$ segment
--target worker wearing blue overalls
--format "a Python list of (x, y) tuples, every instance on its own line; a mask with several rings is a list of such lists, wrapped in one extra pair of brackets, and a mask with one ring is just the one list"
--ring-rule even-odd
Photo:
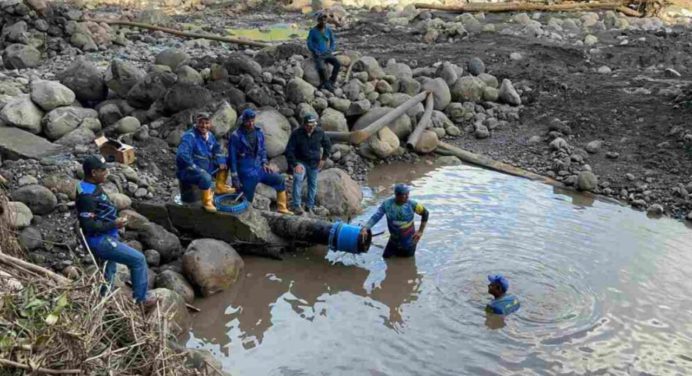
[(217, 212), (213, 202), (212, 177), (216, 171), (216, 182), (215, 189), (217, 194), (232, 193), (236, 191), (225, 183), (228, 177), (228, 171), (226, 162), (227, 158), (222, 152), (222, 148), (211, 131), (211, 122), (208, 113), (199, 113), (196, 117), (196, 122), (194, 127), (184, 133), (178, 147), (176, 157), (177, 177), (182, 184), (195, 185), (202, 191), (202, 200), (203, 208), (209, 212)]
[[(410, 188), (403, 184), (397, 184), (394, 189), (396, 197), (385, 200), (378, 208), (361, 231), (364, 237), (368, 231), (386, 215), (390, 237), (383, 254), (384, 259), (392, 256), (409, 257), (414, 255), (418, 242), (422, 236), (428, 220), (429, 214), (428, 210), (423, 207), (423, 205), (413, 200), (409, 200), (409, 196)], [(414, 218), (415, 213), (421, 216), (420, 228), (416, 232)]]
[(270, 186), (277, 191), (277, 211), (286, 214), (292, 214), (287, 207), (287, 198), (284, 177), (273, 171), (269, 164), (265, 147), (265, 136), (261, 129), (255, 126), (256, 112), (248, 108), (243, 111), (239, 120), (240, 126), (231, 134), (228, 144), (228, 165), (231, 171), (232, 183), (236, 189), (241, 190), (247, 200), (252, 203), (257, 184), (261, 183)]
[[(307, 46), (312, 54), (321, 81), (319, 89), (323, 88), (333, 92), (340, 68), (340, 64), (337, 58), (332, 55), (336, 49), (336, 41), (332, 29), (326, 23), (327, 17), (322, 11), (315, 14), (318, 24), (310, 30), (307, 39)], [(332, 71), (331, 76), (328, 80), (325, 63), (332, 64)]]
[(134, 299), (146, 308), (153, 306), (156, 302), (155, 296), (147, 296), (148, 280), (147, 276), (148, 268), (144, 255), (140, 252), (119, 241), (118, 229), (124, 228), (127, 222), (127, 217), (118, 217), (117, 209), (102, 189), (101, 184), (106, 181), (108, 174), (107, 167), (102, 158), (95, 156), (90, 156), (83, 162), (84, 180), (79, 182), (77, 189), (76, 207), (80, 226), (84, 234), (87, 244), (95, 257), (106, 261), (105, 278), (110, 287), (115, 276), (117, 263), (125, 264), (130, 271)]

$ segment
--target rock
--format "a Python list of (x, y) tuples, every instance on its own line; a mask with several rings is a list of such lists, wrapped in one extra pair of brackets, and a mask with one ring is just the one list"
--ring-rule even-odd
[(57, 194), (63, 194), (67, 196), (70, 200), (75, 200), (76, 196), (76, 191), (79, 180), (73, 178), (64, 173), (58, 173), (49, 175), (42, 180), (41, 184), (45, 187), (49, 189)]
[(28, 175), (23, 175), (18, 181), (18, 185), (21, 186), (29, 185), (34, 184), (38, 184), (38, 178), (37, 180), (34, 176)]
[(564, 150), (569, 148), (569, 143), (568, 145), (567, 141), (560, 137), (556, 137), (549, 145), (552, 150)]
[(480, 102), (482, 99), (485, 83), (477, 77), (469, 76), (465, 76), (459, 78), (454, 84), (451, 89), (452, 100), (462, 102)]
[(98, 115), (100, 120), (104, 125), (108, 126), (113, 124), (120, 120), (124, 115), (120, 109), (119, 106), (114, 103), (106, 103), (98, 107)]
[(512, 105), (516, 106), (521, 105), (521, 99), (519, 95), (514, 88), (510, 80), (508, 79), (503, 79), (499, 91), (499, 99), (503, 102)]
[(148, 266), (159, 266), (161, 261), (161, 257), (158, 251), (151, 249), (144, 251), (144, 253)]
[(523, 55), (521, 53), (517, 52), (511, 52), (509, 58), (514, 61), (518, 61), (523, 59)]
[(18, 239), (21, 246), (28, 251), (32, 251), (39, 248), (43, 247), (43, 238), (41, 232), (37, 228), (33, 227), (27, 227), (22, 230), (18, 236)]
[(664, 213), (664, 209), (662, 205), (658, 204), (654, 204), (647, 208), (647, 214), (648, 216), (657, 217), (662, 216)]
[(22, 187), (12, 192), (12, 200), (19, 201), (27, 205), (33, 214), (43, 215), (51, 213), (57, 205), (57, 198), (50, 190), (37, 184)]
[(64, 147), (50, 142), (43, 138), (17, 128), (5, 127), (0, 126), (0, 155), (9, 159), (40, 159), (57, 155), (66, 151)]
[(296, 77), (289, 81), (286, 87), (286, 98), (291, 102), (297, 104), (307, 102), (311, 102), (315, 97), (315, 89), (312, 85), (300, 78)]
[[(372, 109), (358, 119), (352, 128), (353, 131), (365, 128), (394, 109), (387, 107), (378, 107)], [(407, 138), (413, 130), (410, 118), (406, 115), (401, 115), (387, 125), (399, 138), (403, 140)]]
[(171, 270), (165, 270), (156, 276), (155, 283), (155, 288), (163, 288), (174, 291), (182, 297), (186, 303), (192, 303), (195, 297), (194, 291), (192, 287), (188, 282), (183, 275)]
[(477, 139), (484, 139), (489, 137), (490, 133), (488, 129), (485, 125), (479, 124), (475, 126), (475, 130), (474, 135)]
[(482, 97), (484, 101), (493, 102), (497, 102), (499, 98), (499, 90), (495, 88), (487, 86), (483, 88), (483, 93)]
[(577, 188), (582, 191), (592, 191), (597, 188), (598, 184), (598, 180), (597, 176), (590, 171), (583, 171), (579, 173), (577, 183)]
[(340, 112), (345, 113), (349, 108), (351, 104), (351, 101), (347, 99), (339, 98), (335, 97), (331, 97), (328, 99), (329, 105), (329, 106), (335, 109)]
[(193, 285), (198, 287), (202, 295), (206, 297), (214, 294), (229, 288), (235, 284), (240, 276), (244, 268), (244, 263), (233, 247), (226, 243), (215, 239), (196, 239), (190, 243), (182, 258), (183, 264), (183, 272)]
[(332, 168), (321, 171), (318, 175), (318, 186), (317, 199), (318, 205), (326, 207), (332, 215), (347, 215), (356, 214), (362, 211), (361, 203), (363, 196), (359, 185), (349, 176), (347, 172), (337, 168)]
[(36, 48), (22, 44), (11, 44), (5, 48), (2, 57), (2, 61), (6, 69), (22, 69), (38, 67), (41, 62), (41, 53)]
[(392, 87), (387, 81), (383, 80), (378, 80), (375, 86), (377, 93), (390, 93), (394, 92), (393, 88)]
[(664, 72), (665, 76), (671, 78), (679, 78), (683, 76), (679, 73), (679, 72), (672, 68), (666, 68)]
[(385, 76), (385, 73), (375, 58), (370, 56), (364, 56), (357, 60), (354, 64), (352, 69), (354, 72), (358, 72), (363, 71), (367, 72), (370, 80), (374, 80), (381, 79)]
[(57, 75), (60, 82), (74, 92), (78, 100), (84, 102), (98, 102), (102, 101), (106, 98), (108, 91), (101, 72), (94, 64), (84, 59), (78, 59), (67, 69)]
[(608, 74), (612, 73), (612, 71), (610, 67), (604, 65), (604, 66), (599, 67), (597, 70), (598, 73), (603, 74)]
[(179, 66), (185, 64), (190, 60), (190, 56), (186, 53), (176, 48), (170, 48), (160, 52), (155, 58), (155, 65), (162, 65), (170, 67), (171, 71), (175, 71)]
[(530, 145), (534, 145), (540, 143), (542, 140), (540, 136), (534, 135), (535, 136), (531, 136), (527, 142)]
[(428, 90), (432, 91), (434, 98), (434, 108), (437, 110), (444, 110), (448, 106), (451, 101), (451, 93), (449, 88), (447, 84), (444, 79), (440, 78), (436, 78), (434, 79), (425, 81), (422, 86), (423, 90)]
[(7, 125), (19, 128), (35, 134), (40, 133), (42, 128), (41, 125), (41, 119), (43, 116), (43, 111), (33, 103), (28, 95), (23, 95), (8, 101), (0, 111), (0, 125), (3, 121)]
[(212, 97), (211, 92), (205, 88), (200, 86), (183, 83), (177, 83), (168, 90), (164, 98), (165, 110), (170, 113), (175, 113), (189, 109), (201, 108), (211, 102)]
[(399, 80), (399, 92), (404, 93), (410, 96), (414, 96), (420, 91), (421, 85), (419, 82), (414, 79), (403, 78)]
[(475, 76), (479, 76), (481, 74), (485, 73), (486, 68), (484, 63), (480, 58), (474, 57), (468, 61), (467, 64), (467, 68), (468, 72)]
[(461, 135), (461, 131), (457, 126), (453, 125), (446, 127), (445, 129), (446, 133), (450, 136), (456, 137)]
[(584, 40), (584, 45), (589, 46), (596, 45), (594, 44), (598, 43), (598, 38), (595, 36), (590, 34), (586, 36)]
[(136, 117), (128, 116), (121, 119), (114, 124), (114, 129), (120, 134), (127, 134), (136, 132), (141, 126), (140, 122)]
[(1, 213), (3, 221), (8, 224), (10, 228), (19, 229), (25, 228), (30, 225), (33, 218), (33, 215), (29, 207), (22, 202), (16, 201), (9, 201), (6, 206), (4, 211)]
[(586, 145), (585, 150), (589, 153), (594, 154), (598, 152), (602, 146), (604, 141), (600, 140), (595, 140), (590, 142)]
[(139, 236), (140, 240), (146, 249), (153, 249), (159, 252), (161, 256), (161, 260), (165, 263), (177, 259), (181, 253), (181, 247), (180, 240), (174, 235), (158, 224), (152, 223), (147, 223), (144, 227)]
[(415, 150), (419, 153), (427, 154), (433, 152), (437, 148), (439, 141), (438, 135), (435, 131), (431, 130), (427, 130), (422, 133), (418, 142), (415, 146)]
[(102, 129), (101, 123), (100, 123), (99, 119), (87, 117), (81, 121), (79, 128), (85, 128), (90, 130), (95, 133), (100, 132)]
[(291, 128), (289, 121), (278, 111), (272, 108), (268, 108), (258, 111), (256, 119), (256, 125), (263, 130), (265, 137), (265, 145), (267, 152), (268, 158), (273, 158), (284, 153), (286, 145), (290, 136)]
[(40, 80), (32, 82), (31, 87), (31, 100), (44, 110), (49, 111), (61, 106), (69, 106), (75, 101), (76, 97), (73, 91), (58, 82)]
[(460, 165), (463, 163), (462, 162), (458, 157), (454, 156), (440, 156), (435, 159), (435, 164), (441, 166), (453, 166)]
[[(150, 294), (157, 299), (160, 308), (160, 312), (166, 312), (171, 324), (170, 329), (175, 334), (180, 334), (186, 331), (189, 325), (191, 319), (186, 306), (185, 301), (177, 292), (163, 288), (157, 288), (149, 291)], [(161, 319), (154, 313), (158, 310), (153, 310), (148, 313), (148, 320), (152, 320), (151, 325), (157, 325)]]
[(437, 69), (436, 76), (444, 80), (447, 85), (453, 85), (457, 81), (458, 77), (457, 69), (455, 67), (452, 63), (446, 61), (441, 64)]
[(2, 32), (0, 35), (0, 39), (10, 43), (14, 43), (27, 44), (29, 39), (27, 33), (27, 23), (24, 21), (19, 21), (12, 24), (7, 24), (2, 28)]
[(390, 61), (384, 69), (384, 73), (395, 77), (398, 79), (407, 78), (412, 79), (413, 77), (412, 71), (410, 67), (403, 63), (398, 63), (394, 61)]
[(105, 81), (108, 88), (116, 93), (120, 98), (126, 98), (128, 93), (139, 81), (143, 80), (146, 75), (146, 73), (130, 62), (118, 60), (117, 59), (112, 61), (110, 67), (106, 70), (105, 77)]
[(331, 108), (327, 108), (322, 112), (320, 120), (320, 124), (323, 130), (327, 131), (342, 132), (349, 132), (348, 124), (347, 120), (343, 113)]
[(73, 130), (77, 129), (85, 118), (97, 118), (98, 114), (95, 110), (91, 109), (75, 107), (59, 107), (47, 113), (42, 120), (43, 127), (43, 131), (47, 138), (51, 140), (57, 140)]
[(145, 78), (134, 85), (127, 94), (127, 103), (138, 108), (149, 108), (149, 106), (157, 100), (164, 97), (169, 87), (173, 86), (177, 79), (176, 75), (170, 72), (163, 72), (153, 71), (145, 76)]
[(197, 371), (196, 374), (207, 375), (212, 375), (217, 374), (220, 376), (230, 376), (222, 370), (223, 366), (219, 360), (215, 358), (213, 354), (208, 350), (194, 349), (185, 349), (185, 367)]
[(235, 110), (231, 106), (228, 102), (224, 101), (214, 114), (213, 114), (211, 119), (212, 125), (212, 130), (214, 134), (217, 138), (220, 138), (235, 130), (238, 116)]
[(127, 209), (131, 207), (132, 201), (127, 195), (120, 193), (109, 193), (108, 195), (110, 200), (111, 200), (118, 210), (123, 210)]
[(465, 29), (470, 33), (478, 33), (482, 31), (483, 27), (481, 23), (474, 15), (469, 13), (461, 14), (458, 19), (461, 21)]
[(71, 131), (56, 141), (56, 143), (65, 146), (70, 147), (74, 147), (78, 145), (87, 145), (93, 142), (96, 138), (95, 133), (90, 129), (86, 127), (80, 127), (76, 129)]
[[(321, 79), (315, 65), (315, 61), (311, 58), (303, 60), (301, 67), (303, 71), (302, 78), (307, 82), (316, 87), (318, 87), (321, 83)], [(332, 68), (331, 64), (325, 64), (326, 68), (326, 75), (329, 77), (331, 74)]]
[(376, 134), (371, 137), (368, 141), (371, 150), (377, 157), (382, 158), (386, 158), (390, 156), (399, 148), (400, 144), (399, 138), (387, 127), (384, 127)]
[(352, 102), (351, 103), (348, 110), (346, 112), (346, 116), (356, 116), (364, 114), (370, 110), (371, 106), (371, 102), (366, 99), (362, 99), (364, 100), (360, 100)]
[(242, 53), (233, 53), (224, 59), (224, 66), (227, 70), (230, 75), (248, 74), (254, 77), (261, 77), (262, 73), (262, 66), (257, 62), (252, 59), (248, 56)]
[(619, 158), (620, 154), (616, 152), (611, 152), (613, 151), (606, 153), (606, 157), (610, 159), (615, 159)]
[(183, 66), (178, 67), (175, 72), (177, 76), (177, 83), (187, 84), (192, 85), (201, 85), (205, 82), (200, 73), (199, 73), (194, 69), (186, 65), (181, 65)]
[(482, 73), (478, 75), (479, 79), (484, 82), (484, 84), (488, 87), (494, 88), (498, 88), (499, 86), (498, 79), (494, 76), (486, 73)]

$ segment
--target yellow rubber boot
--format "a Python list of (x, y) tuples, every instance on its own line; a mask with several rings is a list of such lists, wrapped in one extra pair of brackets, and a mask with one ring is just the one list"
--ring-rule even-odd
[(286, 191), (280, 191), (282, 192), (277, 192), (277, 212), (284, 214), (293, 214), (293, 212), (289, 211), (287, 207), (287, 196)]
[(215, 182), (215, 194), (226, 194), (235, 193), (235, 189), (232, 187), (226, 184), (228, 176), (228, 170), (225, 170), (217, 172)]
[(206, 190), (202, 191), (202, 201), (203, 209), (207, 211), (208, 212), (213, 213), (217, 212), (217, 210), (213, 202), (213, 193), (211, 188)]

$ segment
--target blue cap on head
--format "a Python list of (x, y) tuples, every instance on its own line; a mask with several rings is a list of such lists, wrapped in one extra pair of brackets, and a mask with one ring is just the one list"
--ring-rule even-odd
[(326, 18), (326, 14), (321, 10), (319, 10), (313, 13), (313, 18), (318, 20), (323, 17)]
[(244, 121), (249, 119), (253, 119), (256, 117), (256, 113), (253, 109), (249, 108), (246, 109), (242, 111), (241, 117), (243, 120)]
[(316, 115), (312, 113), (309, 113), (304, 116), (304, 123), (315, 123), (319, 120), (318, 119)]
[(410, 191), (410, 187), (404, 184), (396, 184), (394, 187), (395, 196), (396, 195), (401, 195), (408, 194)]
[(509, 282), (504, 276), (500, 274), (495, 274), (497, 275), (488, 275), (488, 281), (491, 283), (495, 283), (499, 284), (502, 288), (503, 292), (507, 292), (509, 288)]

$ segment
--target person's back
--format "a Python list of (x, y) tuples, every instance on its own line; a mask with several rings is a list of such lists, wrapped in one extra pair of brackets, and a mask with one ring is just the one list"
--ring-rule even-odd
[(487, 304), (487, 309), (491, 312), (497, 314), (503, 315), (507, 315), (516, 312), (520, 307), (520, 302), (514, 295), (506, 294), (494, 300)]

